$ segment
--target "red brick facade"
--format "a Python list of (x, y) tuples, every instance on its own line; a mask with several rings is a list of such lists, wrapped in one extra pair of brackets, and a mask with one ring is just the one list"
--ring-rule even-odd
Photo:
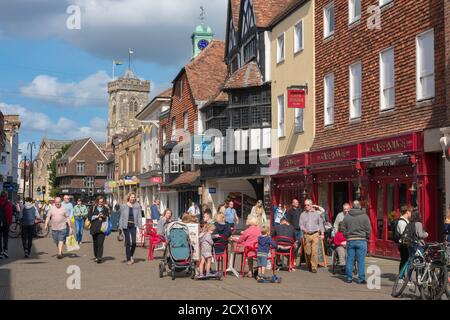
[[(410, 0), (394, 1), (381, 9), (381, 30), (368, 30), (367, 22), (371, 14), (367, 12), (370, 5), (378, 6), (379, 0), (362, 0), (361, 20), (349, 26), (348, 1), (334, 1), (335, 31), (330, 38), (324, 39), (323, 22), (323, 8), (333, 1), (327, 0), (315, 0), (315, 39), (316, 133), (313, 149), (318, 149), (359, 142), (367, 139), (444, 126), (446, 117), (445, 66), (444, 1), (428, 0)], [(435, 49), (435, 99), (421, 103), (416, 103), (416, 36), (432, 28), (434, 29)], [(379, 53), (390, 47), (394, 47), (395, 57), (395, 107), (393, 111), (380, 112)], [(358, 61), (362, 62), (362, 115), (360, 120), (353, 122), (349, 121), (349, 66)], [(334, 73), (335, 83), (334, 102), (334, 125), (324, 128), (324, 77), (330, 73)]]

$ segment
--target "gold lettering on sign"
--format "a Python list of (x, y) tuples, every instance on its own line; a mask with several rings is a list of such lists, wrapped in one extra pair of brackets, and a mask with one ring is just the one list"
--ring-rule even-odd
[(402, 150), (406, 148), (407, 146), (407, 140), (405, 139), (400, 139), (396, 140), (383, 142), (380, 142), (372, 144), (371, 148), (371, 152), (378, 153), (395, 151), (396, 150)]
[(348, 153), (347, 151), (343, 150), (336, 150), (334, 151), (324, 152), (320, 154), (320, 160), (325, 161), (335, 160), (344, 159), (347, 157)]

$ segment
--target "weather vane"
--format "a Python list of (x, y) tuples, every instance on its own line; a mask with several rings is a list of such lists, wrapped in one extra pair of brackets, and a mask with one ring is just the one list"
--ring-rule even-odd
[(205, 19), (206, 14), (205, 10), (203, 6), (200, 6), (201, 12), (200, 16), (200, 20), (203, 22)]

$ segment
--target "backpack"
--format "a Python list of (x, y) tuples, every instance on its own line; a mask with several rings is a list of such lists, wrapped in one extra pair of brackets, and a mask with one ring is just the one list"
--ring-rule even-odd
[(401, 239), (402, 245), (407, 246), (409, 246), (413, 244), (418, 242), (418, 240), (416, 236), (416, 231), (415, 222), (412, 222), (407, 225), (401, 237)]
[[(394, 242), (399, 243), (402, 237), (402, 235), (398, 230), (398, 225), (401, 220), (405, 221), (406, 223), (406, 220), (401, 218), (399, 218), (390, 222), (390, 229), (392, 230), (393, 234), (393, 241), (396, 241)], [(408, 222), (407, 225), (409, 224)]]

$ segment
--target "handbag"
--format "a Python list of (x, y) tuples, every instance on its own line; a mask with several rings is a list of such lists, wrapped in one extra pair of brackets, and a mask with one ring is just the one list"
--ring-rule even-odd
[(84, 228), (87, 230), (89, 230), (91, 227), (91, 221), (88, 219), (86, 219), (84, 224)]
[(107, 217), (105, 221), (102, 222), (101, 228), (100, 230), (101, 232), (106, 234), (108, 230), (109, 222), (109, 218)]

